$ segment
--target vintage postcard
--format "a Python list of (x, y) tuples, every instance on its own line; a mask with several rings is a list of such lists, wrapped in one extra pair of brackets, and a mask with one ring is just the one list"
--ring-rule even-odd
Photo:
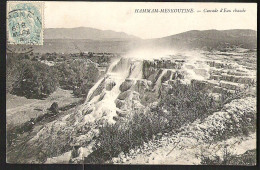
[(8, 1), (6, 19), (7, 24), (6, 99), (6, 125), (7, 129), (6, 162), (13, 164), (148, 164), (171, 165), (256, 165), (256, 91), (257, 49), (257, 3), (205, 3), (141, 2), (94, 2)]

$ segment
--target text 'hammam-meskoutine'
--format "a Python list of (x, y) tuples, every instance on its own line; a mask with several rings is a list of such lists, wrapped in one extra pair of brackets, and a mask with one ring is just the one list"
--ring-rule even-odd
[(188, 8), (190, 9), (135, 9), (135, 13), (193, 13), (194, 11), (194, 9), (192, 8)]

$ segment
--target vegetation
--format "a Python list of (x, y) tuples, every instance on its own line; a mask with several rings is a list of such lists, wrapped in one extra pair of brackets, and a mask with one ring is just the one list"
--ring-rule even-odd
[(206, 89), (202, 87), (202, 89), (194, 84), (189, 85), (183, 84), (177, 81), (177, 82), (173, 84), (171, 89), (163, 96), (159, 104), (155, 110), (151, 110), (159, 113), (168, 120), (168, 124), (166, 126), (167, 129), (177, 129), (185, 124), (190, 123), (198, 119), (204, 119), (213, 113), (222, 109), (225, 104), (230, 102), (235, 99), (240, 98), (246, 94), (242, 91), (236, 91), (236, 93), (231, 93), (226, 91), (222, 91), (220, 95), (219, 99), (217, 99), (208, 93)]
[(158, 113), (150, 113), (153, 115), (147, 115), (141, 112), (139, 113), (135, 113), (131, 119), (127, 123), (123, 124), (117, 123), (113, 125), (109, 124), (107, 124), (103, 125), (100, 129), (100, 134), (97, 140), (98, 145), (97, 146), (98, 149), (102, 151), (104, 155), (108, 155), (110, 159), (115, 156), (116, 156), (121, 152), (127, 153), (130, 149), (139, 146), (145, 142), (149, 141), (155, 133), (156, 134), (162, 131), (163, 130), (163, 126), (161, 126), (161, 125), (163, 121)]
[(56, 67), (58, 71), (59, 79), (60, 86), (65, 89), (73, 90), (74, 95), (79, 96), (86, 96), (89, 90), (99, 78), (99, 72), (96, 66), (92, 63), (88, 63), (84, 60), (71, 60), (68, 62), (64, 62), (60, 64)]
[[(222, 108), (224, 104), (230, 100), (230, 94), (223, 93), (221, 100), (216, 100), (211, 96), (204, 90), (199, 90), (196, 86), (190, 85), (185, 85), (177, 82), (173, 87), (161, 100), (157, 107), (152, 108), (147, 114), (142, 111), (138, 112), (134, 112), (132, 116), (128, 122), (124, 123), (120, 122), (113, 125), (107, 124), (103, 125), (100, 129), (100, 134), (97, 140), (96, 150), (101, 154), (96, 155), (99, 156), (105, 155), (108, 160), (122, 152), (126, 153), (132, 148), (137, 147), (150, 140), (157, 134), (171, 131), (176, 130), (184, 124), (193, 122), (197, 119), (203, 119)], [(100, 161), (101, 158), (97, 160)]]
[(99, 72), (97, 68), (94, 63), (88, 62), (84, 59), (70, 60), (59, 62), (53, 66), (50, 66), (41, 62), (40, 60), (57, 61), (57, 54), (45, 54), (40, 57), (36, 58), (35, 56), (26, 54), (9, 54), (7, 58), (7, 65), (6, 92), (29, 98), (36, 98), (41, 99), (49, 95), (56, 90), (58, 86), (64, 89), (73, 90), (73, 94), (80, 97), (87, 95), (89, 89), (92, 87), (99, 77)]
[(11, 57), (7, 59), (7, 92), (9, 92), (18, 95), (24, 96), (28, 98), (43, 98), (55, 91), (58, 85), (58, 78), (56, 73), (55, 70), (47, 65), (37, 61), (33, 61), (26, 59), (20, 59), (14, 60), (16, 59)]
[(6, 60), (6, 92), (9, 93), (12, 91), (16, 81), (19, 77), (19, 65), (16, 63), (20, 63), (20, 61), (19, 57), (12, 55), (13, 56), (8, 56)]
[(237, 155), (233, 155), (228, 151), (226, 145), (223, 150), (223, 156), (222, 160), (219, 156), (216, 155), (211, 158), (210, 158), (206, 156), (201, 155), (201, 164), (204, 165), (255, 165), (256, 163), (256, 150), (250, 150), (244, 153), (245, 154)]
[(59, 112), (58, 102), (57, 104), (57, 102), (53, 102), (53, 103), (49, 109), (51, 112), (55, 114)]

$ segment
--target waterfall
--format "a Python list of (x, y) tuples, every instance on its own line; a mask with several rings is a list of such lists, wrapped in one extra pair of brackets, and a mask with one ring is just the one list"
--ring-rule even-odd
[[(135, 79), (142, 78), (142, 61), (137, 61), (130, 58), (123, 57), (111, 63), (105, 76), (102, 78), (90, 89), (85, 102), (86, 107), (85, 107), (87, 111), (91, 110), (91, 113), (86, 115), (84, 119), (86, 123), (88, 121), (93, 121), (98, 118), (105, 117), (110, 122), (114, 122), (113, 117), (117, 115), (116, 112), (118, 109), (115, 102), (118, 96), (121, 92), (120, 89), (120, 85), (124, 82), (126, 78)], [(108, 83), (113, 83), (113, 87), (110, 89), (106, 89), (106, 85), (112, 85)]]

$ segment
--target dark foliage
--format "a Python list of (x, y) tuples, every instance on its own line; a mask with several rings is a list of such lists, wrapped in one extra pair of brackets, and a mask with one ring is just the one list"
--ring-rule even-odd
[(26, 54), (8, 54), (7, 61), (7, 68), (6, 91), (7, 93), (11, 93), (17, 95), (24, 96), (28, 98), (36, 98), (41, 99), (45, 97), (54, 92), (59, 85), (64, 89), (73, 90), (74, 95), (81, 97), (86, 96), (89, 90), (95, 83), (99, 77), (99, 72), (95, 64), (82, 59), (72, 60), (74, 59), (63, 61), (59, 64), (54, 66), (49, 66), (37, 60), (41, 60), (56, 61), (58, 57), (56, 53), (50, 54), (47, 53), (41, 56), (42, 57)]
[(168, 120), (167, 129), (176, 129), (187, 123), (191, 123), (197, 119), (203, 119), (207, 117), (213, 113), (221, 109), (230, 95), (231, 94), (223, 93), (221, 96), (220, 100), (216, 100), (213, 96), (209, 95), (206, 90), (201, 89), (193, 84), (189, 85), (183, 84), (177, 81), (177, 82), (173, 84), (171, 89), (169, 90), (167, 94), (163, 96), (156, 110), (154, 111), (159, 113)]
[(9, 56), (7, 59), (7, 92), (9, 92), (13, 94), (24, 96), (28, 98), (38, 98), (40, 99), (46, 97), (50, 94), (55, 91), (58, 85), (58, 80), (56, 71), (51, 67), (38, 61), (33, 61), (17, 56)]
[(18, 55), (13, 55), (9, 54), (6, 59), (6, 92), (9, 93), (12, 91), (15, 83), (18, 79), (20, 74), (19, 73), (19, 64), (17, 64), (21, 62), (21, 57), (17, 56)]
[(218, 156), (213, 156), (213, 158), (210, 158), (202, 155), (201, 158), (201, 164), (204, 165), (255, 165), (256, 163), (256, 150), (249, 150), (243, 154), (239, 155), (233, 155), (229, 152), (228, 151), (226, 147), (224, 147), (223, 152), (223, 159), (222, 159)]
[(131, 119), (127, 123), (123, 124), (117, 123), (113, 125), (107, 124), (106, 124), (100, 128), (100, 135), (98, 139), (97, 140), (99, 144), (99, 149), (104, 150), (104, 153), (112, 158), (121, 152), (127, 153), (130, 149), (140, 145), (144, 143), (142, 142), (147, 142), (151, 139), (153, 135), (163, 131), (164, 120), (162, 118), (159, 114), (155, 113), (151, 113), (151, 115), (147, 115), (143, 113), (139, 112), (141, 113), (135, 113)]
[(59, 82), (61, 87), (65, 89), (73, 90), (74, 95), (79, 96), (85, 96), (87, 95), (89, 90), (95, 83), (99, 77), (99, 72), (96, 66), (92, 63), (88, 63), (84, 60), (70, 60), (72, 61), (64, 62), (62, 63), (57, 66), (56, 67), (59, 73)]
[(58, 113), (59, 111), (58, 103), (57, 102), (53, 102), (50, 108), (48, 109), (53, 113)]

